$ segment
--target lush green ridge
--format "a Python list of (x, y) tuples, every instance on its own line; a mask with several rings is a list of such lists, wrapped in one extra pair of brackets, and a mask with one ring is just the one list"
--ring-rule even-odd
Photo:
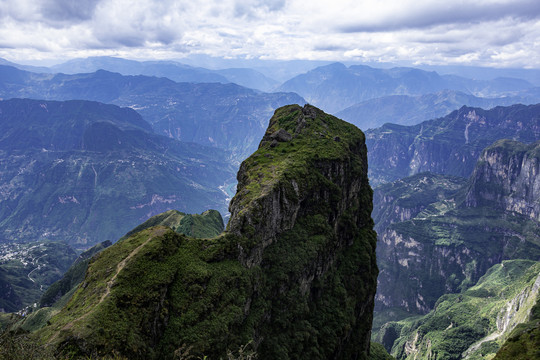
[(200, 214), (188, 214), (175, 210), (170, 210), (154, 216), (127, 233), (119, 240), (122, 240), (136, 233), (151, 227), (161, 225), (168, 227), (181, 234), (192, 237), (203, 238), (212, 238), (218, 236), (224, 229), (223, 220), (220, 213), (215, 210), (208, 210)]
[[(34, 331), (44, 326), (70, 299), (76, 290), (79, 284), (83, 282), (91, 258), (98, 253), (111, 245), (111, 241), (105, 241), (83, 252), (65, 273), (61, 279), (53, 283), (43, 294), (39, 302), (39, 307), (17, 321), (11, 320), (11, 328), (21, 328), (27, 331)], [(223, 231), (224, 227), (221, 215), (216, 210), (209, 210), (199, 215), (186, 214), (175, 210), (171, 210), (164, 213), (154, 216), (125, 235), (119, 241), (126, 239), (130, 236), (151, 227), (161, 225), (169, 227), (181, 234), (198, 237), (215, 237)]]
[(395, 358), (388, 354), (386, 350), (383, 345), (379, 344), (380, 343), (371, 342), (370, 347), (370, 355), (369, 359), (372, 360), (394, 360)]
[[(40, 307), (48, 307), (54, 305), (63, 297), (71, 291), (80, 283), (83, 281), (90, 259), (96, 254), (111, 245), (111, 241), (106, 241), (92, 247), (79, 255), (79, 256), (66, 272), (61, 279), (51, 285), (43, 295), (40, 300)], [(65, 303), (65, 300), (61, 305), (62, 307)]]
[[(50, 320), (51, 324), (39, 331), (38, 336), (67, 355), (103, 355), (115, 352), (133, 359), (173, 358), (174, 354), (214, 358), (224, 357), (227, 349), (235, 349), (251, 341), (261, 359), (337, 359), (368, 359), (370, 329), (377, 272), (375, 260), (375, 235), (371, 218), (371, 191), (367, 179), (366, 154), (363, 134), (357, 129), (312, 107), (290, 106), (276, 111), (258, 151), (240, 167), (238, 192), (231, 205), (231, 218), (227, 232), (215, 238), (205, 239), (187, 237), (161, 225), (147, 228), (123, 239), (92, 258), (84, 281), (64, 308)], [(170, 213), (151, 221), (167, 221), (178, 214)]]
[[(433, 311), (420, 318), (412, 318), (385, 324), (375, 338), (384, 344), (397, 359), (463, 359), (491, 359), (508, 336), (516, 342), (516, 334), (509, 335), (513, 327), (527, 319), (528, 313), (538, 298), (538, 287), (540, 272), (540, 262), (525, 260), (513, 260), (503, 262), (494, 266), (480, 279), (476, 285), (459, 294), (448, 294), (439, 299)], [(519, 329), (524, 329), (524, 325), (519, 325)]]

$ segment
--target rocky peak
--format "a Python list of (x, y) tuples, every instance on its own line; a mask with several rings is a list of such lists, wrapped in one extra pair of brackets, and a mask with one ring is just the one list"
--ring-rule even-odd
[[(249, 266), (260, 265), (262, 251), (269, 245), (283, 232), (292, 228), (296, 222), (297, 217), (316, 210), (312, 208), (316, 203), (323, 202), (328, 205), (327, 220), (337, 229), (336, 221), (352, 206), (358, 207), (361, 202), (362, 207), (359, 214), (355, 214), (356, 226), (363, 227), (371, 223), (371, 190), (367, 178), (367, 168), (366, 151), (363, 132), (330, 115), (310, 105), (303, 106), (292, 105), (277, 110), (273, 117), (256, 153), (243, 162), (238, 173), (237, 195), (232, 199), (229, 209), (231, 216), (228, 226), (228, 231), (236, 234), (254, 234), (259, 244), (247, 252), (242, 251), (242, 262)], [(345, 130), (348, 125), (351, 129)]]

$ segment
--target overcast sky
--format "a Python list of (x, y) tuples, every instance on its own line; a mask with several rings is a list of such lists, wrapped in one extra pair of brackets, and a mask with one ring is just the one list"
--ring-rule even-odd
[(505, 67), (523, 67), (540, 68), (540, 0), (268, 0), (0, 0), (0, 57), (22, 63), (38, 59), (62, 61), (76, 57), (107, 55), (138, 59), (180, 59), (190, 54), (205, 54), (219, 57), (277, 59), (306, 59), (352, 61), (408, 62), (412, 64), (460, 64)]

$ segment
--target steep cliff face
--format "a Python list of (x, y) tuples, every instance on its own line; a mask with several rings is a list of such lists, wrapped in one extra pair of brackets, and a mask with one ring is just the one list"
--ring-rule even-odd
[[(458, 182), (452, 191), (442, 176), (433, 186), (415, 186), (421, 174), (380, 187), (375, 198), (378, 211), (398, 210), (395, 204), (406, 203), (410, 213), (403, 211), (384, 217), (387, 221), (378, 227), (380, 240), (377, 252), (381, 270), (376, 301), (377, 310), (396, 307), (412, 312), (426, 313), (432, 309), (438, 298), (444, 294), (462, 291), (478, 280), (490, 267), (507, 259), (528, 259), (537, 260), (540, 256), (540, 225), (537, 214), (539, 194), (537, 145), (528, 145), (511, 141), (501, 141), (484, 151), (468, 183)], [(399, 218), (404, 220), (388, 224)], [(383, 201), (396, 198), (387, 204)], [(432, 204), (424, 203), (431, 198)]]
[(188, 238), (163, 226), (151, 227), (122, 240), (99, 254), (90, 264), (85, 280), (64, 309), (40, 333), (40, 337), (66, 351), (81, 355), (104, 354), (116, 352), (131, 358), (167, 358), (195, 356), (223, 357), (226, 351), (250, 342), (261, 359), (367, 359), (377, 272), (375, 257), (376, 239), (370, 214), (372, 195), (367, 178), (367, 166), (364, 136), (360, 130), (313, 107), (293, 105), (277, 110), (256, 153), (243, 163), (238, 174), (238, 191), (230, 206), (231, 216), (226, 233), (211, 239)]
[(442, 118), (426, 121), (414, 126), (404, 126), (392, 124), (386, 124), (379, 128), (366, 131), (367, 145), (369, 149), (370, 177), (372, 186), (428, 171), (442, 174), (465, 177), (469, 177), (474, 169), (477, 161), (483, 150), (497, 140), (509, 138), (523, 142), (530, 143), (540, 140), (540, 104), (527, 106), (516, 105), (485, 110), (479, 108), (463, 107)]
[(529, 145), (509, 140), (502, 140), (489, 147), (483, 152), (472, 176), (471, 183), (466, 196), (466, 206), (472, 207), (481, 206), (493, 206), (523, 215), (540, 222), (540, 143), (530, 144)]
[(442, 201), (449, 203), (440, 205), (452, 206), (456, 192), (465, 185), (467, 180), (463, 178), (442, 175), (426, 172), (377, 187), (374, 191), (373, 199), (374, 207), (372, 214), (375, 224), (375, 230), (380, 233), (391, 224), (412, 219), (425, 210), (432, 204)]
[(538, 292), (540, 285), (540, 276), (535, 283), (531, 293), (536, 290), (536, 303), (530, 310), (525, 312), (528, 318), (527, 320), (517, 325), (507, 338), (507, 339), (495, 356), (494, 360), (525, 360), (538, 358), (540, 354), (539, 352), (540, 346), (540, 296), (538, 296)]

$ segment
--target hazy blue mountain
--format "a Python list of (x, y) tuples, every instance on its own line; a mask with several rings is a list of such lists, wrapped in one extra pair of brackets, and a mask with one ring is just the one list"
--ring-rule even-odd
[(152, 61), (142, 62), (112, 57), (90, 57), (70, 60), (64, 63), (57, 65), (51, 67), (51, 72), (56, 73), (74, 74), (83, 73), (91, 73), (100, 70), (115, 72), (125, 75), (142, 75), (162, 77), (166, 77), (177, 82), (219, 82), (224, 83), (229, 82), (226, 78), (207, 69), (185, 65), (177, 62), (167, 61)]
[(480, 107), (484, 109), (490, 109), (496, 106), (507, 106), (518, 103), (527, 104), (532, 104), (540, 101), (540, 94), (531, 94), (524, 92), (519, 96), (509, 96), (497, 98), (483, 98), (453, 90), (445, 90), (436, 93), (412, 96), (408, 95), (393, 95), (367, 100), (349, 107), (336, 113), (339, 118), (352, 123), (362, 129), (376, 128), (386, 123), (405, 125), (414, 125), (427, 120), (442, 117), (463, 106)]
[(252, 69), (240, 68), (229, 68), (227, 69), (215, 70), (215, 72), (222, 75), (227, 78), (228, 81), (245, 87), (259, 90), (264, 91), (271, 91), (279, 85), (279, 82), (264, 75), (260, 72)]
[(243, 58), (224, 58), (214, 57), (203, 54), (192, 54), (187, 57), (181, 59), (181, 62), (193, 66), (201, 66), (210, 69), (248, 68), (256, 70), (264, 75), (281, 83), (297, 75), (304, 73), (317, 67), (329, 64), (329, 61), (307, 60), (273, 60), (254, 58), (247, 59)]
[(126, 76), (101, 70), (94, 73), (70, 75), (60, 74), (36, 74), (19, 70), (12, 67), (0, 66), (0, 97), (6, 98), (17, 97), (56, 100), (81, 99), (110, 103), (135, 109), (151, 124), (156, 132), (186, 142), (195, 142), (205, 145), (223, 148), (232, 152), (234, 160), (239, 162), (255, 150), (273, 112), (277, 108), (286, 104), (297, 103), (302, 104), (306, 101), (294, 93), (264, 93), (232, 84), (206, 83), (195, 84), (189, 83), (177, 83), (169, 79), (143, 76)]
[(7, 59), (0, 58), (0, 65), (11, 66), (19, 69), (22, 70), (39, 73), (47, 73), (51, 71), (50, 68), (43, 66), (39, 66), (23, 65), (6, 60)]
[(463, 77), (480, 80), (490, 80), (498, 78), (514, 78), (527, 80), (536, 86), (540, 86), (540, 69), (506, 68), (494, 68), (474, 66), (452, 65), (420, 65), (417, 67), (427, 71), (436, 71), (442, 75), (457, 75)]
[(335, 63), (326, 66), (322, 66), (288, 80), (279, 87), (279, 91), (290, 91), (298, 93), (309, 102), (326, 110), (335, 113), (348, 107), (366, 100), (392, 95), (419, 95), (439, 92), (443, 90), (454, 90), (484, 97), (497, 97), (511, 95), (515, 95), (520, 92), (535, 87), (530, 83), (521, 79), (500, 78), (493, 80), (473, 80), (453, 75), (446, 75), (442, 76), (436, 73), (413, 68), (404, 68), (378, 69), (363, 65), (352, 65), (348, 67), (340, 63)]
[(483, 149), (497, 140), (507, 138), (529, 143), (540, 140), (540, 104), (535, 105), (515, 105), (507, 107), (498, 107), (488, 110), (477, 108), (463, 107), (442, 118), (426, 121), (413, 126), (386, 124), (379, 128), (366, 131), (366, 142), (369, 148), (370, 182), (375, 185), (395, 180), (426, 171), (464, 177), (470, 176)]
[(253, 69), (243, 68), (231, 68), (216, 70), (212, 70), (197, 66), (192, 66), (174, 61), (137, 61), (111, 57), (91, 57), (70, 60), (64, 63), (53, 66), (46, 72), (73, 74), (82, 73), (89, 73), (101, 70), (119, 73), (123, 75), (143, 75), (150, 76), (165, 77), (177, 82), (205, 83), (209, 82), (228, 83), (235, 83), (242, 86), (263, 91), (268, 91), (274, 88), (278, 85), (278, 81), (270, 79), (261, 73)]
[(56, 101), (11, 99), (0, 101), (0, 197), (0, 241), (61, 240), (66, 241), (78, 248), (86, 248), (92, 244), (109, 239), (115, 240), (139, 223), (158, 213), (174, 208), (184, 211), (200, 212), (211, 208), (226, 212), (226, 194), (217, 188), (235, 175), (228, 163), (229, 155), (222, 150), (179, 141), (150, 132), (149, 126), (138, 113), (130, 109), (88, 101)]

